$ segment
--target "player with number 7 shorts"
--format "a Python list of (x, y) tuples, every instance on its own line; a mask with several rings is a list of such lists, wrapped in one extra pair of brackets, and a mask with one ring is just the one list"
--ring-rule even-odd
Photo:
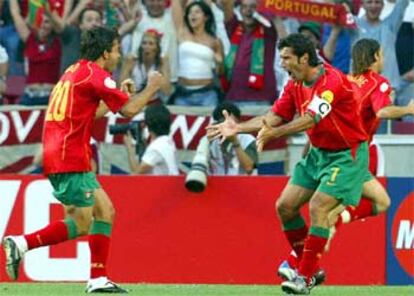
[[(275, 204), (286, 238), (297, 255), (297, 259), (288, 266), (291, 272), (282, 284), (283, 291), (289, 294), (309, 294), (316, 282), (315, 276), (318, 272), (320, 260), (329, 236), (328, 213), (340, 204), (347, 205), (357, 205), (361, 195), (363, 178), (368, 169), (367, 135), (363, 129), (357, 110), (357, 103), (353, 95), (352, 87), (345, 75), (331, 66), (321, 62), (311, 41), (301, 34), (292, 34), (279, 41), (281, 65), (289, 74), (290, 78), (281, 95), (266, 115), (255, 117), (248, 121), (237, 123), (226, 114), (226, 120), (222, 123), (208, 126), (208, 134), (210, 138), (219, 137), (223, 140), (239, 132), (248, 132), (259, 131), (257, 137), (257, 145), (259, 152), (269, 140), (299, 132), (306, 131), (311, 145), (309, 153), (297, 164), (290, 180)], [(309, 230), (300, 213), (300, 208), (309, 202), (311, 226)]]

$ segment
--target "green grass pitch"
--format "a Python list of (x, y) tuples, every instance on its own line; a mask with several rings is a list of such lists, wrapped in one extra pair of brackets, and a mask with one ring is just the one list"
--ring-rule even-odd
[[(269, 296), (284, 295), (279, 286), (253, 285), (173, 285), (151, 284), (125, 284), (121, 285), (129, 290), (129, 295), (150, 296)], [(85, 284), (61, 283), (32, 283), (28, 284), (16, 283), (0, 283), (0, 295), (11, 296), (29, 295), (34, 296), (49, 296), (84, 295)], [(414, 296), (414, 286), (321, 286), (312, 290), (311, 295), (314, 296)]]

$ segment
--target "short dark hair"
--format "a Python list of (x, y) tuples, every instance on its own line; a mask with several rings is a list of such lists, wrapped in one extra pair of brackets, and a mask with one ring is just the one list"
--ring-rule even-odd
[(210, 36), (215, 37), (216, 37), (216, 25), (214, 17), (214, 15), (210, 6), (208, 5), (203, 1), (193, 1), (185, 8), (184, 17), (184, 21), (187, 28), (191, 33), (194, 33), (189, 21), (189, 17), (190, 9), (194, 6), (199, 6), (207, 18), (205, 25), (205, 30)]
[(80, 23), (82, 23), (85, 13), (89, 11), (94, 11), (98, 13), (100, 16), (102, 20), (103, 18), (103, 16), (101, 11), (95, 8), (91, 7), (86, 7), (88, 8), (85, 8), (80, 12), (78, 20), (80, 25)]
[(377, 54), (380, 50), (380, 44), (376, 40), (372, 39), (364, 38), (356, 42), (352, 48), (352, 74), (357, 75), (365, 73), (376, 60), (375, 54)]
[(227, 101), (223, 101), (225, 102), (220, 103), (214, 110), (212, 115), (214, 120), (214, 121), (219, 122), (224, 120), (224, 117), (222, 113), (225, 109), (229, 114), (234, 116), (238, 119), (240, 119), (241, 115), (241, 111), (234, 103)]
[(278, 45), (278, 49), (281, 50), (286, 47), (292, 48), (294, 55), (300, 58), (307, 53), (309, 57), (309, 65), (314, 67), (321, 63), (318, 58), (315, 47), (312, 42), (308, 38), (303, 35), (299, 33), (290, 34), (290, 35), (280, 40)]
[(88, 60), (95, 61), (102, 56), (105, 51), (111, 52), (113, 45), (114, 41), (118, 39), (119, 35), (115, 30), (103, 27), (97, 27), (83, 32), (81, 39), (80, 58)]
[(170, 131), (171, 121), (171, 116), (170, 112), (166, 106), (162, 104), (156, 104), (154, 105), (149, 105), (145, 110), (144, 114), (144, 118), (145, 123), (149, 130), (154, 133), (158, 136), (164, 135), (168, 135)]

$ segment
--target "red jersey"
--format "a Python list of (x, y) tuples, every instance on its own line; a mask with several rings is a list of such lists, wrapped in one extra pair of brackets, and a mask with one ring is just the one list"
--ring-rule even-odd
[(62, 55), (62, 48), (60, 38), (57, 36), (51, 37), (51, 39), (40, 43), (33, 30), (29, 36), (25, 44), (25, 56), (28, 61), (28, 73), (26, 82), (27, 84), (36, 83), (47, 83), (54, 84), (59, 80), (61, 59)]
[(301, 117), (306, 113), (312, 114), (316, 123), (315, 126), (306, 131), (313, 146), (319, 148), (334, 151), (357, 147), (358, 144), (367, 140), (367, 136), (363, 129), (357, 110), (357, 103), (353, 95), (351, 84), (347, 79), (345, 75), (338, 70), (328, 65), (322, 65), (320, 76), (311, 86), (301, 81), (297, 82), (290, 80), (285, 87), (281, 96), (274, 104), (271, 110), (277, 115), (287, 121), (291, 121), (297, 112)]
[(368, 135), (370, 142), (380, 123), (380, 119), (375, 115), (379, 110), (391, 104), (392, 104), (390, 96), (392, 89), (388, 80), (380, 75), (370, 70), (363, 74), (355, 76), (348, 76), (348, 78), (351, 82), (359, 108), (359, 113), (362, 120), (362, 124), (365, 131)]
[(90, 146), (90, 141), (93, 123), (98, 106), (101, 99), (103, 100), (112, 112), (117, 112), (128, 100), (128, 95), (116, 88), (116, 83), (111, 77), (109, 73), (92, 61), (81, 60), (68, 68), (54, 88), (51, 94), (45, 120), (43, 135), (44, 159), (44, 171), (46, 175), (56, 173), (79, 172), (91, 171), (90, 161), (92, 153)]

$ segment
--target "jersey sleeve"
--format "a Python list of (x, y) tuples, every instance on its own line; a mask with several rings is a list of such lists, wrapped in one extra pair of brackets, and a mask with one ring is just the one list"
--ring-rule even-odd
[(275, 114), (279, 116), (284, 120), (287, 121), (291, 121), (293, 118), (296, 112), (296, 110), (294, 98), (292, 95), (293, 87), (293, 83), (291, 80), (284, 88), (281, 95), (274, 103), (271, 109), (271, 111)]
[(129, 96), (125, 93), (118, 89), (115, 81), (111, 78), (109, 74), (105, 75), (98, 75), (94, 80), (94, 87), (99, 98), (104, 101), (110, 110), (115, 113), (119, 111), (127, 102), (129, 100)]
[(370, 97), (371, 99), (371, 104), (375, 113), (376, 113), (383, 108), (387, 106), (392, 104), (391, 99), (391, 93), (392, 89), (388, 81), (383, 80), (385, 81), (380, 82), (379, 86), (375, 89)]

